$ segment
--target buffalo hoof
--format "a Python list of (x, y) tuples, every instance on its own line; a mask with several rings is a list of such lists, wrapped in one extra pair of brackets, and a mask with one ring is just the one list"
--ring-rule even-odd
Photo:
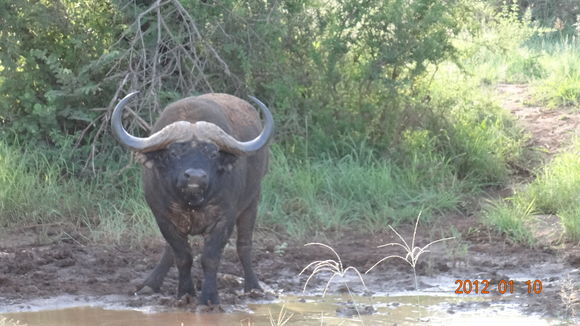
[(195, 301), (193, 296), (189, 295), (190, 294), (186, 294), (182, 296), (180, 297), (182, 298), (177, 299), (177, 301), (175, 305), (178, 307), (185, 307), (191, 305)]
[(255, 289), (253, 289), (249, 291), (245, 291), (243, 295), (240, 296), (240, 298), (258, 299), (267, 300), (274, 300), (278, 298), (278, 297), (274, 292), (270, 290), (266, 291)]
[(156, 293), (161, 293), (160, 288), (161, 287), (152, 285), (145, 283), (139, 285), (135, 288), (134, 295), (150, 295)]
[(196, 313), (221, 313), (225, 312), (223, 308), (219, 304), (217, 305), (198, 305), (196, 308)]
[(245, 296), (246, 296), (253, 299), (264, 298), (265, 294), (265, 293), (261, 288), (259, 289), (255, 289), (255, 288), (248, 291), (245, 291)]

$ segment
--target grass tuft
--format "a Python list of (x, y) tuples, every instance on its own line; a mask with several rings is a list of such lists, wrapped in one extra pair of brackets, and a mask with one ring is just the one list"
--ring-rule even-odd
[(535, 100), (550, 107), (569, 107), (576, 110), (580, 110), (580, 39), (574, 38), (566, 38), (559, 41), (548, 43), (541, 43), (538, 45), (542, 54), (541, 58), (538, 60), (546, 72), (546, 77), (533, 81), (533, 96)]
[(412, 268), (414, 275), (415, 287), (418, 291), (418, 285), (416, 273), (416, 265), (418, 261), (420, 256), (424, 253), (429, 252), (427, 248), (436, 243), (453, 239), (456, 237), (451, 237), (439, 239), (431, 242), (423, 247), (419, 247), (415, 246), (415, 241), (417, 228), (421, 214), (421, 212), (417, 217), (410, 246), (404, 238), (389, 224), (389, 228), (398, 236), (402, 243), (389, 243), (378, 246), (380, 248), (390, 246), (398, 246), (402, 248), (406, 251), (406, 255), (404, 257), (400, 255), (393, 255), (387, 256), (381, 259), (367, 270), (365, 274), (369, 273), (373, 269), (380, 264), (385, 261), (392, 258), (398, 258), (403, 260), (409, 264)]
[(269, 314), (269, 318), (270, 324), (272, 326), (283, 326), (287, 324), (293, 317), (295, 313), (288, 313), (287, 309), (286, 309), (285, 305), (283, 305), (280, 310), (277, 318), (274, 318), (272, 314), (270, 309), (268, 310)]
[(499, 231), (509, 236), (513, 240), (517, 242), (532, 246), (535, 242), (531, 232), (526, 226), (526, 224), (530, 219), (533, 213), (534, 206), (533, 202), (526, 203), (516, 197), (514, 198), (509, 198), (504, 201), (493, 203), (484, 210), (484, 221), (489, 224), (494, 226)]
[(534, 242), (531, 235), (525, 226), (532, 214), (552, 214), (558, 216), (564, 228), (566, 237), (572, 241), (580, 242), (580, 159), (580, 139), (576, 139), (571, 150), (558, 155), (547, 165), (539, 171), (535, 180), (512, 197), (506, 200), (495, 203), (486, 210), (485, 220), (496, 227), (501, 231), (511, 236), (517, 241), (527, 244), (533, 244)]
[[(332, 259), (316, 261), (309, 263), (299, 274), (299, 276), (305, 273), (308, 269), (312, 268), (312, 273), (308, 276), (303, 289), (304, 293), (308, 284), (312, 277), (322, 272), (329, 272), (331, 275), (327, 282), (323, 292), (323, 297), (325, 296), (328, 289), (328, 287), (335, 277), (345, 278), (344, 277), (348, 271), (352, 271), (357, 275), (363, 286), (366, 290), (366, 284), (365, 284), (361, 274), (356, 267), (350, 266), (344, 268), (340, 257), (332, 247), (322, 243), (308, 243), (304, 246), (310, 246), (314, 245), (321, 246), (330, 250), (336, 256), (337, 260)], [(344, 283), (352, 297), (352, 294), (346, 282)]]

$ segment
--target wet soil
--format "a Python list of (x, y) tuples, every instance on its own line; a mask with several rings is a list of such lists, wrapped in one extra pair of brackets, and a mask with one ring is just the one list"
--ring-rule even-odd
[[(329, 287), (328, 294), (345, 293), (349, 290), (358, 295), (384, 296), (417, 290), (453, 296), (467, 296), (455, 293), (458, 286), (456, 280), (489, 281), (489, 294), (477, 293), (473, 289), (470, 297), (479, 296), (497, 302), (515, 304), (529, 314), (563, 318), (571, 317), (578, 309), (578, 285), (580, 281), (580, 247), (571, 244), (531, 249), (518, 246), (480, 224), (473, 217), (455, 216), (443, 220), (437, 225), (421, 225), (417, 232), (415, 246), (424, 246), (434, 240), (453, 235), (448, 225), (454, 225), (457, 238), (435, 244), (420, 258), (416, 268), (418, 286), (416, 290), (413, 269), (402, 259), (389, 259), (364, 276), (366, 290), (353, 272), (344, 279), (337, 278)], [(174, 298), (177, 282), (175, 269), (169, 274), (160, 294), (148, 293), (134, 294), (135, 286), (148, 275), (161, 255), (164, 243), (158, 238), (138, 248), (89, 244), (60, 238), (50, 239), (43, 243), (22, 243), (16, 246), (6, 246), (12, 236), (26, 237), (35, 242), (34, 230), (19, 231), (14, 229), (8, 234), (3, 234), (0, 257), (0, 312), (38, 309), (31, 300), (67, 295), (72, 295), (81, 301), (84, 296), (99, 301), (110, 301), (126, 307), (156, 307), (162, 309), (184, 309), (190, 311), (199, 311), (194, 302), (185, 303)], [(273, 300), (280, 294), (301, 294), (309, 271), (299, 276), (304, 267), (316, 260), (337, 259), (330, 250), (317, 246), (304, 246), (304, 241), (297, 241), (260, 229), (256, 236), (254, 262), (257, 273), (266, 290), (266, 295), (245, 295), (242, 290), (242, 271), (233, 245), (226, 247), (219, 276), (219, 290), (223, 308), (227, 311), (233, 307), (262, 300)], [(404, 256), (405, 252), (395, 246), (376, 248), (382, 244), (400, 241), (392, 231), (387, 231), (364, 235), (353, 230), (342, 230), (318, 236), (315, 241), (330, 244), (340, 256), (344, 267), (353, 266), (363, 273), (383, 257), (395, 254)], [(311, 279), (307, 287), (307, 295), (321, 295), (330, 275), (320, 274)], [(199, 290), (201, 274), (199, 259), (201, 239), (193, 238), (192, 247), (195, 256), (193, 272)], [(477, 310), (480, 303), (463, 304), (459, 303), (449, 307), (449, 312)], [(513, 293), (499, 294), (497, 286), (502, 281), (515, 280)], [(413, 232), (413, 225), (402, 225), (396, 229), (410, 243)], [(527, 280), (543, 282), (541, 292), (528, 294)], [(348, 290), (342, 281), (347, 281)]]
[[(434, 244), (420, 258), (416, 266), (417, 284), (411, 266), (400, 258), (389, 259), (364, 276), (366, 271), (382, 258), (391, 255), (407, 255), (399, 246), (376, 247), (383, 244), (401, 241), (396, 235), (386, 228), (371, 234), (354, 229), (336, 230), (301, 240), (292, 239), (282, 233), (261, 229), (256, 232), (254, 246), (254, 266), (267, 294), (244, 294), (242, 288), (242, 272), (232, 239), (224, 252), (218, 282), (222, 308), (226, 310), (260, 300), (274, 300), (280, 294), (301, 294), (310, 270), (299, 276), (304, 267), (316, 260), (337, 259), (331, 251), (319, 246), (303, 246), (308, 242), (321, 242), (332, 246), (339, 255), (344, 268), (351, 266), (363, 273), (366, 290), (353, 272), (344, 279), (337, 278), (328, 288), (329, 293), (339, 294), (351, 291), (357, 295), (388, 296), (410, 291), (448, 295), (491, 298), (492, 302), (503, 302), (515, 305), (527, 314), (561, 318), (577, 322), (580, 314), (580, 245), (563, 242), (559, 239), (542, 242), (535, 248), (522, 247), (483, 225), (473, 212), (477, 212), (477, 199), (468, 212), (455, 213), (430, 223), (420, 223), (416, 233), (415, 246), (422, 247), (435, 240), (447, 237), (456, 238)], [(98, 244), (84, 241), (83, 230), (65, 230), (59, 225), (0, 230), (0, 312), (37, 309), (34, 300), (70, 295), (77, 300), (106, 298), (127, 307), (154, 307), (158, 309), (199, 311), (194, 302), (189, 303), (174, 299), (177, 286), (176, 270), (172, 269), (159, 294), (146, 292), (135, 295), (134, 290), (153, 268), (163, 252), (164, 243), (161, 238), (149, 239), (138, 246)], [(553, 153), (563, 146), (570, 134), (577, 133), (579, 117), (574, 113), (525, 106), (526, 90), (522, 85), (502, 85), (499, 92), (505, 96), (504, 105), (515, 114), (532, 134), (530, 146), (540, 146)], [(458, 281), (489, 281), (488, 293), (456, 294)], [(194, 260), (193, 275), (200, 290), (201, 269), (199, 260), (202, 238), (191, 238)], [(322, 294), (330, 275), (320, 274), (310, 280), (306, 289), (309, 296)], [(447, 313), (452, 314), (458, 311), (475, 311), (491, 303), (487, 300), (451, 304)], [(414, 225), (400, 225), (395, 228), (411, 244)], [(497, 284), (514, 280), (512, 293), (501, 294)], [(532, 286), (536, 280), (542, 281), (541, 291), (528, 293), (528, 280)]]

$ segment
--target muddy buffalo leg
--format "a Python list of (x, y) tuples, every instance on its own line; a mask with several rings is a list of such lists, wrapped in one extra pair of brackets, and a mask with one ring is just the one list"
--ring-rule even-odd
[(237, 244), (236, 244), (238, 256), (243, 267), (244, 273), (244, 291), (249, 292), (254, 289), (261, 290), (258, 280), (252, 267), (252, 240), (255, 220), (257, 213), (257, 206), (258, 200), (256, 199), (251, 204), (239, 217), (237, 221)]
[(190, 245), (186, 234), (183, 234), (177, 230), (173, 224), (166, 219), (157, 218), (158, 225), (163, 236), (173, 251), (175, 264), (178, 270), (178, 290), (177, 297), (180, 298), (187, 294), (195, 297), (195, 291), (192, 280), (191, 272), (192, 262), (193, 262)]
[(155, 293), (160, 292), (160, 288), (169, 269), (173, 266), (174, 262), (174, 258), (173, 251), (169, 245), (167, 245), (160, 260), (154, 269), (151, 273), (143, 283), (137, 287), (136, 292), (140, 291), (142, 289), (146, 286), (150, 287)]
[(225, 219), (222, 223), (218, 222), (214, 228), (205, 238), (201, 261), (203, 272), (202, 292), (198, 303), (202, 305), (212, 305), (219, 304), (219, 299), (217, 289), (217, 272), (222, 254), (225, 246), (233, 230), (234, 223), (228, 223)]
[(192, 278), (191, 273), (191, 269), (193, 260), (192, 257), (189, 244), (187, 240), (187, 236), (183, 237), (178, 237), (176, 242), (174, 239), (170, 244), (174, 251), (175, 256), (175, 260), (178, 271), (179, 278), (178, 287), (178, 299), (187, 294), (193, 297), (195, 296), (195, 290), (193, 286)]

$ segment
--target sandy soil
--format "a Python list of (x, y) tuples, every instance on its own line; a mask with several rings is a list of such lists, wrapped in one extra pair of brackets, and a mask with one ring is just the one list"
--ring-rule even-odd
[[(534, 249), (518, 246), (480, 223), (475, 215), (457, 213), (429, 225), (421, 223), (417, 232), (416, 246), (423, 246), (434, 240), (453, 235), (455, 239), (438, 243), (422, 256), (416, 268), (420, 290), (434, 288), (455, 296), (455, 280), (489, 280), (494, 300), (517, 304), (525, 313), (568, 318), (575, 313), (580, 315), (580, 246), (551, 239)], [(116, 295), (128, 306), (139, 307), (153, 305), (171, 307), (181, 305), (174, 297), (177, 285), (175, 269), (171, 271), (160, 294), (145, 293), (134, 295), (135, 286), (149, 274), (161, 254), (164, 245), (161, 239), (152, 239), (141, 247), (111, 246), (85, 243), (79, 231), (69, 230), (65, 233), (58, 225), (48, 229), (44, 227), (4, 230), (0, 235), (0, 307), (16, 306), (24, 308), (31, 299), (46, 298), (67, 294), (92, 297)], [(306, 277), (297, 275), (311, 261), (335, 258), (330, 251), (316, 246), (303, 247), (305, 242), (314, 241), (331, 245), (339, 254), (345, 267), (352, 266), (364, 272), (380, 259), (391, 254), (404, 254), (399, 247), (376, 248), (382, 244), (400, 241), (392, 231), (386, 230), (373, 234), (362, 234), (353, 229), (326, 233), (301, 242), (268, 230), (258, 230), (256, 236), (254, 261), (259, 278), (272, 294), (263, 297), (270, 300), (280, 293), (301, 293)], [(504, 105), (514, 113), (532, 134), (531, 145), (543, 147), (550, 153), (557, 152), (570, 134), (578, 131), (579, 116), (566, 111), (555, 111), (523, 105), (528, 92), (523, 85), (501, 85), (499, 91), (505, 96)], [(387, 294), (415, 289), (413, 273), (408, 264), (400, 259), (391, 259), (379, 266), (365, 277), (369, 293)], [(242, 294), (241, 271), (232, 238), (224, 253), (219, 280), (220, 294), (224, 306), (240, 304), (253, 299)], [(193, 272), (199, 290), (201, 273), (199, 259), (201, 238), (193, 238), (191, 242), (195, 258)], [(501, 280), (515, 280), (514, 295), (501, 295), (493, 292)], [(312, 278), (308, 288), (311, 294), (319, 294), (329, 276)], [(540, 294), (527, 294), (525, 280), (541, 280), (543, 286)], [(413, 225), (404, 225), (396, 228), (409, 242), (413, 233)], [(476, 310), (478, 305), (457, 305), (449, 310), (469, 309)], [(353, 291), (362, 294), (363, 290), (353, 284)], [(195, 309), (195, 303), (185, 305), (184, 309)], [(328, 291), (341, 291), (340, 287), (333, 286)]]
[(501, 99), (500, 104), (515, 116), (521, 125), (531, 136), (527, 146), (538, 148), (536, 149), (551, 156), (555, 154), (568, 145), (570, 139), (573, 134), (580, 136), (580, 111), (576, 110), (562, 108), (560, 109), (551, 109), (539, 106), (533, 104), (528, 88), (527, 84), (500, 84), (498, 87), (498, 94)]

